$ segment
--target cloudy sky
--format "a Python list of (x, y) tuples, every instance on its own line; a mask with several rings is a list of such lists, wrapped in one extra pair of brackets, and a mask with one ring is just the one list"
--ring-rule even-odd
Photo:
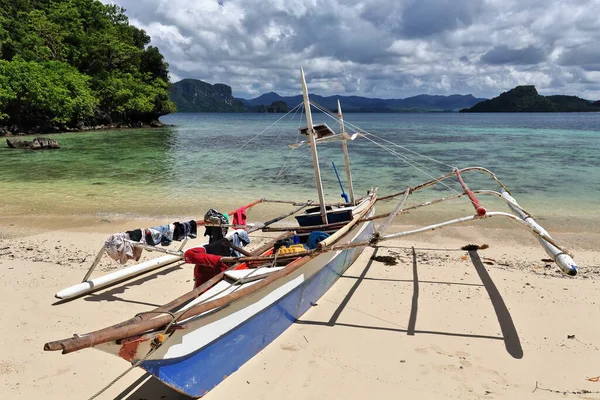
[(283, 95), (299, 94), (299, 66), (304, 67), (311, 92), (323, 95), (337, 94), (387, 98), (402, 98), (418, 94), (472, 94), (478, 97), (493, 97), (519, 84), (534, 84), (541, 94), (570, 94), (594, 100), (600, 99), (600, 0), (112, 0), (102, 1), (123, 6), (132, 24), (145, 30), (170, 64), (171, 81), (175, 82), (183, 78), (196, 78), (211, 83), (224, 83), (231, 86), (235, 97), (252, 98), (271, 90)]

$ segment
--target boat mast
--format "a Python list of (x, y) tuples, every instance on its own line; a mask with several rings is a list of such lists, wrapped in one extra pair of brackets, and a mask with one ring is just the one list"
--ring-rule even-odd
[[(345, 165), (347, 178), (349, 185), (349, 191), (351, 203), (353, 206), (355, 202), (354, 196), (352, 177), (351, 175), (350, 164), (347, 145), (347, 141), (344, 139), (342, 139), (342, 147), (344, 155), (345, 161)], [(340, 134), (345, 135), (345, 129), (344, 125), (343, 116), (339, 99), (338, 99), (337, 103), (338, 107), (338, 115), (340, 127)]]
[(327, 215), (324, 199), (319, 163), (315, 138), (311, 111), (304, 71), (301, 66), (301, 77), (303, 97), (305, 111), (307, 123), (307, 130), (311, 148), (314, 172), (315, 172), (315, 177), (319, 199), (321, 216), (323, 224), (328, 224)]

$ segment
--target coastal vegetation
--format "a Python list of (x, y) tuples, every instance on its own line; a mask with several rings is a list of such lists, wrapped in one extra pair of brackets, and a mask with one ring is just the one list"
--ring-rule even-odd
[(151, 39), (143, 30), (130, 25), (124, 9), (116, 5), (106, 5), (96, 0), (0, 0), (0, 134), (44, 132), (75, 129), (80, 130), (100, 126), (138, 126), (144, 124), (154, 124), (158, 117), (175, 111), (175, 106), (168, 97), (169, 74), (167, 64), (157, 48), (149, 45)]
[(545, 96), (539, 95), (535, 87), (531, 85), (525, 86), (518, 86), (492, 99), (481, 102), (470, 108), (461, 110), (461, 112), (587, 112), (600, 111), (600, 101), (593, 102), (574, 96), (559, 95), (549, 96)]

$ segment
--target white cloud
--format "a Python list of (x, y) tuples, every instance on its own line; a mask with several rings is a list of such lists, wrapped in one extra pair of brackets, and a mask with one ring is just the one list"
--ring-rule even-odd
[(323, 95), (340, 94), (391, 98), (426, 93), (433, 94), (472, 93), (476, 96), (492, 97), (519, 84), (535, 84), (540, 92), (573, 94), (592, 99), (600, 99), (600, 87), (597, 76), (600, 66), (600, 55), (596, 45), (600, 40), (600, 0), (349, 0), (161, 0), (117, 0), (118, 4), (126, 8), (132, 24), (146, 30), (169, 64), (172, 79), (195, 78), (212, 83), (224, 83), (231, 86), (236, 96), (249, 98), (273, 90), (283, 95), (299, 93), (298, 70), (303, 64), (312, 91)]

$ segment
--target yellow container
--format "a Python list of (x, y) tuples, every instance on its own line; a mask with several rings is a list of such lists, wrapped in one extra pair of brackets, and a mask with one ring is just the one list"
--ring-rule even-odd
[(278, 255), (289, 254), (304, 252), (305, 250), (304, 246), (301, 244), (295, 244), (288, 247), (283, 247), (279, 248), (278, 253)]

